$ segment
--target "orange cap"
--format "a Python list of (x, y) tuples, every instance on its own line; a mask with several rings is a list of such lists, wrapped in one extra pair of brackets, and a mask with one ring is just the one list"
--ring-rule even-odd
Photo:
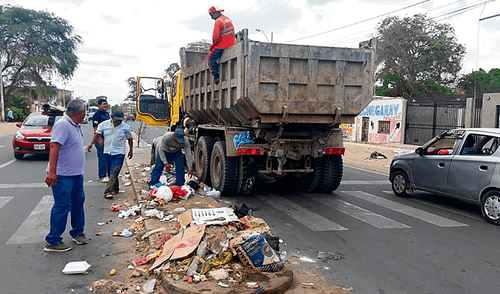
[(211, 13), (217, 12), (221, 12), (225, 11), (223, 9), (219, 9), (219, 10), (214, 7), (216, 6), (211, 6), (213, 7), (210, 7), (208, 12)]

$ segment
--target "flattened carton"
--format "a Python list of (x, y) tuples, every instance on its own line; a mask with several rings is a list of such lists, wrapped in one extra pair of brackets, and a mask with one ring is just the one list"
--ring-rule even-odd
[(248, 265), (258, 271), (271, 272), (275, 272), (280, 270), (283, 268), (284, 264), (283, 260), (280, 257), (268, 243), (263, 235), (259, 235), (252, 236), (245, 241), (235, 247), (237, 253), (239, 258), (243, 264)]

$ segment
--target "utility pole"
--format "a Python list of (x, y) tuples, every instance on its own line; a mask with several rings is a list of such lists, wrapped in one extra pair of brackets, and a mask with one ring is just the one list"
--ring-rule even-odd
[(0, 73), (0, 102), (2, 111), (1, 112), (1, 120), (5, 122), (5, 114), (4, 101), (4, 97), (3, 80), (3, 74)]

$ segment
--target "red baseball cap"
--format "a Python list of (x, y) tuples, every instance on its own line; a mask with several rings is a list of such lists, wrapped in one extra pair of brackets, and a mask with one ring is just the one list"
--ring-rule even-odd
[(210, 7), (208, 12), (211, 13), (218, 12), (222, 12), (225, 10), (221, 9), (218, 10), (214, 7), (216, 6), (211, 6), (213, 7)]

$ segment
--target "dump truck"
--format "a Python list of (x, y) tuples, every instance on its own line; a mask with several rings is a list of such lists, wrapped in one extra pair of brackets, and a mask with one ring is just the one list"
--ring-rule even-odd
[(170, 90), (170, 97), (161, 99), (161, 79), (154, 80), (151, 88), (158, 84), (156, 95), (147, 95), (142, 92), (148, 87), (139, 87), (143, 78), (138, 77), (137, 118), (152, 124), (184, 127), (188, 138), (194, 147), (195, 171), (200, 180), (218, 190), (224, 195), (248, 194), (252, 191), (257, 173), (276, 178), (277, 183), (292, 184), (307, 192), (331, 192), (339, 187), (343, 173), (342, 156), (344, 152), (342, 133), (339, 125), (343, 123), (354, 123), (354, 119), (373, 99), (376, 50), (376, 39), (361, 43), (359, 48), (344, 48), (259, 42), (248, 39), (248, 31), (244, 29), (236, 34), (237, 40), (235, 45), (225, 50), (219, 61), (220, 71), (220, 82), (215, 84), (207, 64), (207, 52), (195, 52), (180, 48), (181, 70), (174, 76)]

